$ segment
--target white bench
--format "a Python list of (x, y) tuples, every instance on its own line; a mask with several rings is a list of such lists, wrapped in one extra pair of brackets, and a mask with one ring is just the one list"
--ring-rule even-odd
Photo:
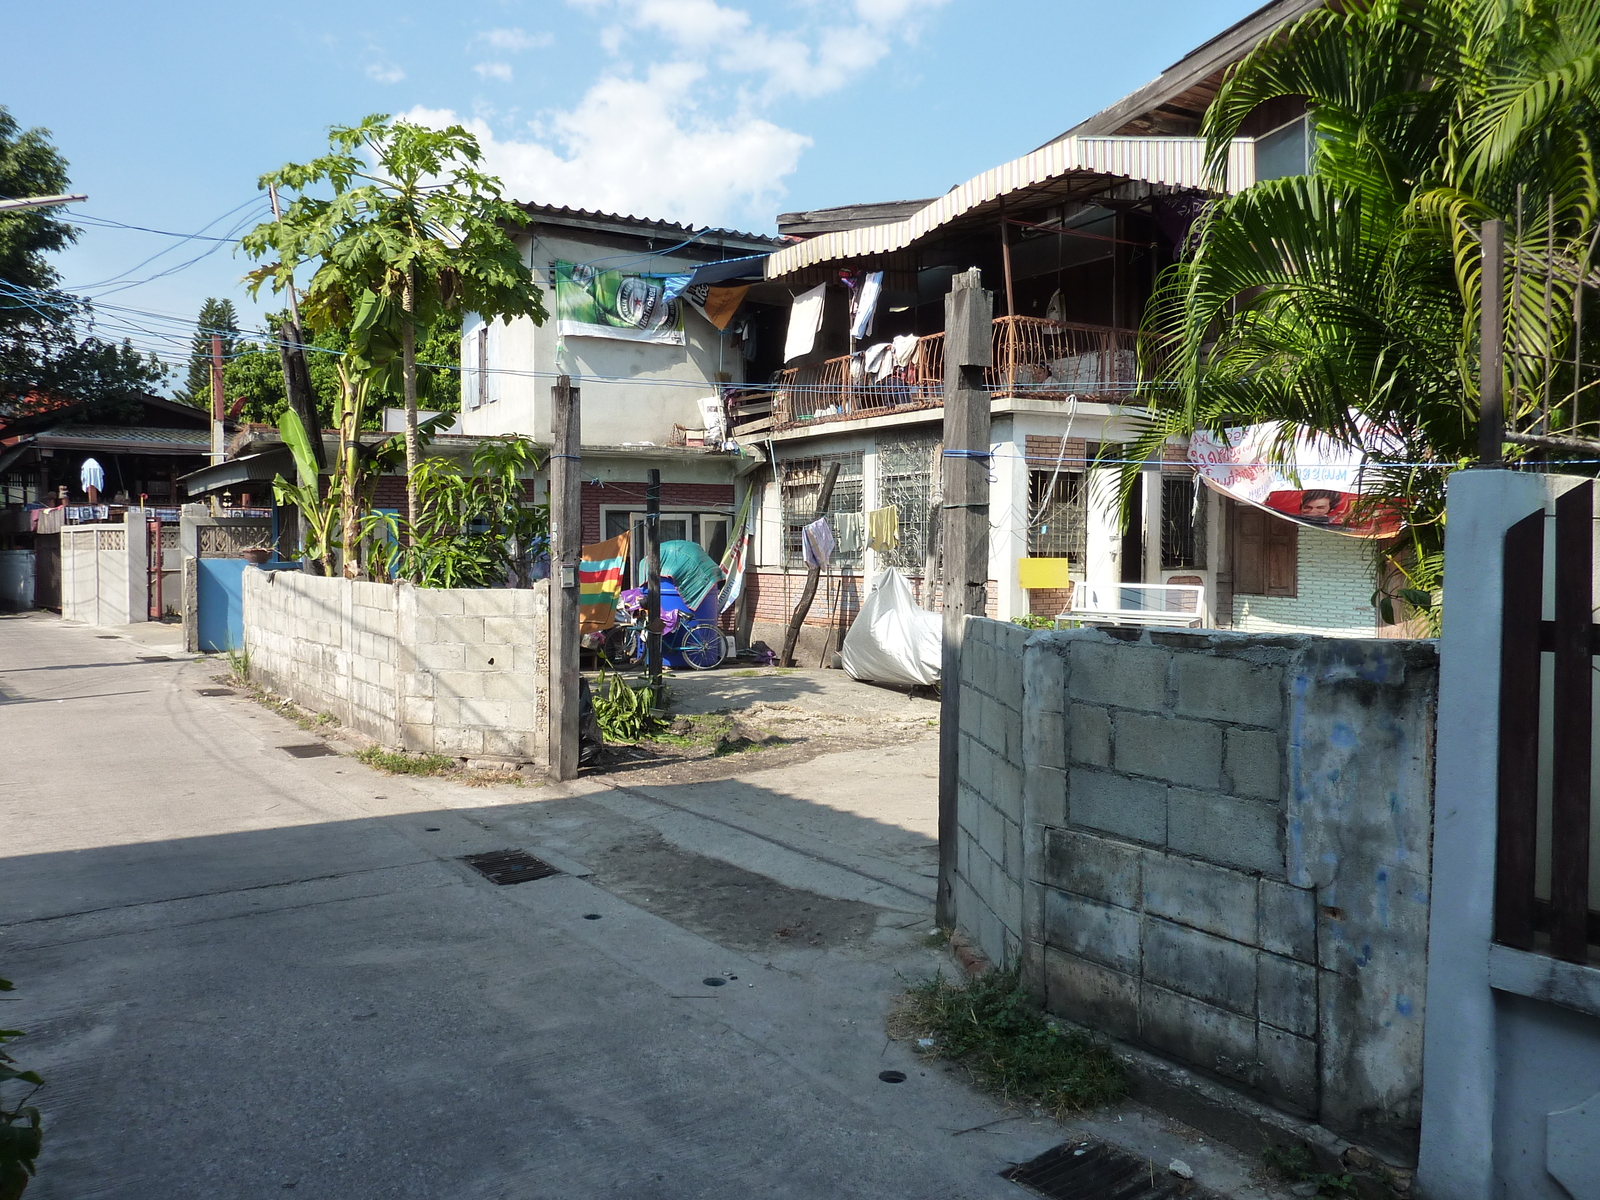
[(1056, 628), (1100, 624), (1201, 628), (1208, 625), (1203, 586), (1188, 584), (1080, 583), (1074, 586), (1071, 607), (1057, 616), (1055, 622)]

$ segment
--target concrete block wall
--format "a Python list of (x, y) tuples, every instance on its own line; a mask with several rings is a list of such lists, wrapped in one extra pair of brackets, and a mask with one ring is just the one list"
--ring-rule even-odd
[[(1193, 1067), (1395, 1158), (1414, 1157), (1421, 1099), (1421, 1031), (1426, 969), (1436, 657), (1432, 643), (1124, 630), (1034, 633), (1021, 654), (1020, 753), (1006, 764), (1021, 773), (1023, 873), (1020, 961), (1025, 981), (1053, 1012)], [(979, 740), (987, 710), (967, 707), (963, 686), (962, 749)], [(980, 928), (989, 912), (958, 890), (958, 916), (966, 926), (965, 899)], [(982, 842), (961, 825), (963, 863)], [(987, 759), (974, 775), (985, 784), (998, 773)]]
[(1023, 654), (1030, 632), (1022, 627), (985, 619), (969, 620), (961, 660), (959, 709), (961, 716), (958, 789), (959, 854), (954, 889), (959, 924), (993, 963), (1009, 968), (1018, 964), (1023, 940), (1024, 863), (1023, 858)]
[(545, 761), (543, 653), (549, 617), (546, 584), (530, 589), (419, 589), (407, 583), (387, 584), (247, 569), (244, 575), (244, 628), (252, 675), (265, 686), (391, 747), (457, 756)]

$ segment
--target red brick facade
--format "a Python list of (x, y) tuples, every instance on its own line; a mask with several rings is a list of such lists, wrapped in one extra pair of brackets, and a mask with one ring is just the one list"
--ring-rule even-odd
[[(787, 572), (764, 570), (751, 572), (748, 579), (754, 621), (788, 623), (803, 590), (806, 576), (804, 571)], [(868, 586), (859, 575), (822, 577), (805, 623), (809, 626), (848, 628), (854, 621)], [(992, 618), (997, 615), (998, 585), (991, 579), (987, 591), (987, 615)], [(909, 576), (908, 581), (920, 604), (923, 596), (922, 579)]]
[[(602, 509), (628, 507), (643, 511), (647, 484), (628, 482), (582, 483), (581, 488), (583, 544), (590, 544), (603, 540)], [(661, 504), (664, 509), (676, 508), (734, 510), (734, 487), (730, 484), (687, 484), (663, 482), (661, 489)]]

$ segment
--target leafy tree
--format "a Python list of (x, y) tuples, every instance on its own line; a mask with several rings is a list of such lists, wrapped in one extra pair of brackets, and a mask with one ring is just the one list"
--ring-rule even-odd
[(1353, 0), (1344, 6), (1315, 10), (1264, 41), (1231, 72), (1204, 120), (1210, 160), (1218, 179), (1243, 120), (1265, 100), (1305, 96), (1317, 134), (1309, 174), (1262, 183), (1213, 204), (1199, 224), (1191, 252), (1163, 275), (1146, 315), (1148, 372), (1154, 382), (1148, 425), (1130, 461), (1154, 451), (1169, 435), (1273, 421), (1286, 423), (1285, 443), (1300, 429), (1367, 450), (1384, 498), (1397, 501), (1408, 517), (1400, 545), (1380, 547), (1380, 578), (1398, 571), (1401, 597), (1428, 608), (1442, 578), (1444, 477), (1476, 457), (1478, 230), (1483, 220), (1525, 206), (1530, 245), (1551, 236), (1567, 249), (1593, 233), (1597, 199), (1593, 157), (1600, 137), (1600, 7), (1587, 0)]
[[(480, 171), (481, 151), (475, 138), (459, 125), (440, 131), (374, 114), (357, 126), (331, 129), (329, 153), (307, 164), (289, 164), (260, 180), (297, 194), (280, 220), (263, 223), (244, 237), (242, 245), (255, 258), (277, 257), (249, 274), (253, 293), (267, 283), (277, 291), (288, 285), (300, 263), (318, 263), (301, 305), (311, 330), (348, 329), (355, 363), (387, 379), (397, 367), (406, 410), (406, 451), (409, 513), (418, 518), (417, 337), (445, 317), (472, 311), (491, 319), (525, 316), (540, 324), (546, 318), (541, 293), (506, 230), (528, 223), (526, 213), (501, 198), (500, 181)], [(326, 187), (332, 198), (314, 193)]]
[[(16, 1068), (15, 1061), (4, 1049), (0, 1049), (0, 1085), (19, 1083), (28, 1088), (25, 1094), (8, 1102), (0, 1099), (0, 1200), (18, 1200), (35, 1172), (35, 1161), (42, 1147), (41, 1113), (28, 1102), (45, 1082), (35, 1071)], [(22, 1031), (0, 1028), (0, 1046), (23, 1035)], [(14, 985), (0, 977), (0, 991), (12, 991)]]
[[(75, 242), (77, 231), (52, 208), (0, 214), (0, 418), (80, 402), (89, 402), (100, 412), (116, 408), (161, 385), (168, 371), (153, 355), (139, 355), (126, 340), (119, 345), (81, 332), (91, 313), (88, 303), (59, 289), (59, 277), (46, 256)], [(60, 194), (70, 189), (66, 162), (43, 129), (22, 130), (5, 107), (0, 107), (0, 196), (17, 197)]]
[(177, 397), (196, 406), (210, 409), (211, 399), (212, 336), (221, 334), (221, 348), (225, 366), (242, 345), (233, 301), (227, 299), (209, 298), (200, 306), (184, 386)]

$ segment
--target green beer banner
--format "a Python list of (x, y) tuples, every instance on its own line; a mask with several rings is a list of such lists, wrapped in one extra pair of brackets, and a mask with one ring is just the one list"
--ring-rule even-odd
[(682, 308), (673, 284), (684, 277), (630, 273), (561, 261), (553, 263), (558, 336), (599, 337), (684, 346), (685, 342)]

